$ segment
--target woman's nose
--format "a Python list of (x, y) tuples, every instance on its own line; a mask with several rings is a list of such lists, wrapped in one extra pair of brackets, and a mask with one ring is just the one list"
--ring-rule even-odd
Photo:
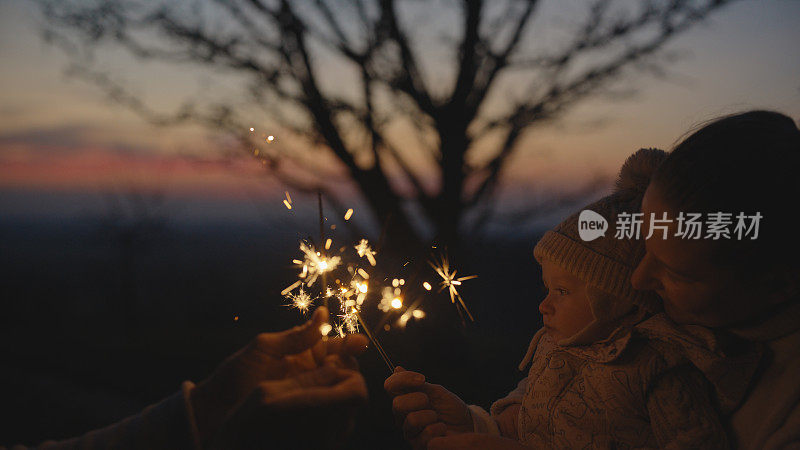
[(641, 290), (659, 290), (662, 286), (658, 279), (654, 275), (655, 264), (652, 257), (649, 252), (647, 252), (637, 266), (631, 276), (631, 282), (634, 289)]

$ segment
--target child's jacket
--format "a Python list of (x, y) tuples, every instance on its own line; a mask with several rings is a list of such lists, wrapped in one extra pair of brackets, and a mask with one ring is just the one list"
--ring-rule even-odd
[(741, 401), (761, 353), (751, 345), (742, 343), (736, 353), (725, 353), (719, 340), (708, 330), (700, 327), (678, 326), (661, 313), (631, 327), (619, 327), (606, 340), (587, 346), (559, 347), (541, 329), (530, 343), (533, 354), (529, 374), (509, 396), (496, 402), (490, 409), (494, 417), (512, 404), (521, 403), (517, 424), (518, 439), (523, 444), (539, 448), (726, 448), (729, 441), (719, 416), (733, 410)]

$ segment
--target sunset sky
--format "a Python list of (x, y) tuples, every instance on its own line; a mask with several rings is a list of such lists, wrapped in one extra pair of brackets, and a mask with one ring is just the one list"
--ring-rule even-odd
[[(259, 168), (245, 163), (232, 168), (217, 164), (192, 164), (185, 156), (218, 157), (223, 143), (208, 131), (193, 127), (157, 128), (107, 100), (97, 87), (64, 75), (70, 59), (40, 38), (44, 23), (31, 1), (1, 0), (0, 7), (0, 217), (76, 216), (103, 209), (100, 193), (137, 187), (165, 192), (178, 218), (256, 218), (258, 202), (279, 207), (284, 188), (260, 174)], [(800, 40), (800, 2), (792, 0), (743, 0), (732, 4), (672, 42), (667, 48), (682, 55), (665, 80), (644, 74), (627, 79), (639, 94), (622, 100), (596, 99), (582, 103), (558, 123), (541, 127), (530, 134), (507, 176), (503, 204), (514, 204), (527, 189), (570, 189), (597, 175), (611, 177), (630, 153), (643, 146), (669, 149), (679, 137), (697, 123), (724, 114), (752, 108), (772, 109), (800, 118), (800, 60), (797, 44)], [(167, 110), (192, 93), (217, 80), (213, 75), (187, 75), (172, 67), (139, 63), (124, 53), (111, 49), (101, 54), (103, 65), (123, 78), (155, 106)], [(569, 10), (550, 6), (552, 15), (569, 15)]]

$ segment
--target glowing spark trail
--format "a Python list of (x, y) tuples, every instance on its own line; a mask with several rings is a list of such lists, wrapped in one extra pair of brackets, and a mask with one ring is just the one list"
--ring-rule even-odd
[(298, 280), (288, 287), (281, 292), (281, 296), (285, 296), (294, 289), (302, 284), (302, 280)]
[(366, 257), (372, 267), (376, 266), (377, 260), (376, 262), (375, 256), (377, 252), (373, 251), (369, 245), (369, 242), (365, 239), (361, 239), (358, 245), (354, 246), (359, 257)]

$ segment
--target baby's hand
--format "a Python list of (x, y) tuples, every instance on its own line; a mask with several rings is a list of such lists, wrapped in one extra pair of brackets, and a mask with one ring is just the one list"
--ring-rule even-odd
[(425, 382), (425, 377), (421, 374), (405, 370), (398, 366), (393, 375), (386, 379), (384, 386), (389, 394), (394, 397), (392, 408), (396, 418), (402, 426), (406, 439), (412, 444), (415, 449), (422, 449), (427, 447), (427, 443), (432, 437), (448, 434), (469, 432), (473, 430), (472, 417), (466, 404), (457, 396), (441, 386)]
[(517, 419), (521, 405), (519, 404), (514, 404), (507, 408), (495, 418), (502, 436), (514, 439), (519, 439), (517, 428)]

